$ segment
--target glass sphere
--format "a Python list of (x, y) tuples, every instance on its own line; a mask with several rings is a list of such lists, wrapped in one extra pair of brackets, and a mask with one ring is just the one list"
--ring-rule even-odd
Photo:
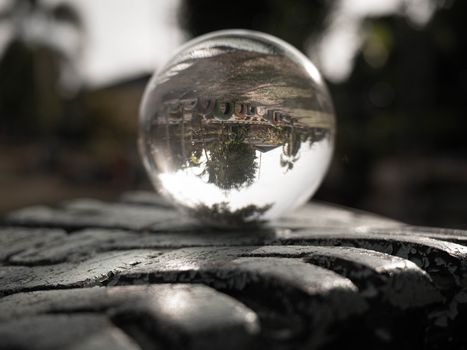
[(325, 174), (331, 159), (334, 141), (335, 121), (332, 103), (322, 78), (313, 64), (300, 52), (280, 39), (258, 32), (242, 30), (227, 30), (204, 35), (185, 44), (160, 72), (154, 74), (145, 91), (140, 110), (140, 151), (147, 171), (156, 188), (178, 206), (200, 220), (216, 226), (234, 226), (257, 223), (273, 219), (300, 206), (315, 192)]

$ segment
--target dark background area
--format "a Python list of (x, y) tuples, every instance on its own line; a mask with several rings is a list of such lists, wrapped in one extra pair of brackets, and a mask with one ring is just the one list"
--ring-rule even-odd
[[(392, 11), (360, 13), (357, 21), (351, 4), (361, 4), (365, 1), (286, 1), (272, 0), (226, 2), (210, 0), (185, 1), (180, 2), (176, 16), (179, 27), (186, 33), (186, 39), (219, 29), (236, 28), (254, 29), (275, 35), (289, 42), (313, 58), (318, 42), (325, 41), (333, 22), (333, 16), (341, 15), (340, 21), (352, 20), (361, 27), (361, 36), (347, 76), (336, 79), (329, 75), (328, 84), (335, 106), (338, 124), (335, 155), (329, 173), (315, 198), (371, 211), (415, 224), (467, 228), (467, 143), (465, 118), (467, 110), (467, 6), (465, 1), (388, 1), (400, 4)], [(101, 86), (77, 85), (72, 82), (79, 79), (79, 70), (72, 70), (72, 58), (52, 45), (30, 39), (20, 34), (11, 36), (0, 57), (0, 213), (29, 204), (51, 203), (78, 196), (112, 199), (124, 190), (150, 188), (136, 152), (137, 117), (140, 97), (151, 72), (139, 74)], [(0, 15), (0, 24), (17, 23), (42, 13), (51, 21), (64, 24), (78, 33), (85, 30), (85, 22), (71, 0), (63, 4), (29, 0), (21, 0), (4, 7)], [(433, 8), (433, 15), (422, 24), (409, 16), (411, 8), (424, 5)], [(345, 57), (344, 44), (340, 53), (338, 45), (333, 55)], [(344, 3), (348, 3), (347, 12), (336, 11)], [(110, 7), (107, 16), (113, 16)]]

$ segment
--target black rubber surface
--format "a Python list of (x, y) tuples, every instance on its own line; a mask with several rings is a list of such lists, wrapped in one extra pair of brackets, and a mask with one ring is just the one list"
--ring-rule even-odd
[(34, 207), (22, 209), (8, 215), (0, 228), (0, 349), (331, 349), (357, 347), (365, 349), (464, 349), (467, 345), (467, 281), (467, 231), (413, 227), (372, 215), (322, 204), (311, 204), (291, 215), (260, 230), (223, 232), (203, 228), (177, 212), (161, 198), (151, 193), (135, 192), (124, 194), (119, 202), (111, 203), (82, 199), (66, 203), (59, 207)]

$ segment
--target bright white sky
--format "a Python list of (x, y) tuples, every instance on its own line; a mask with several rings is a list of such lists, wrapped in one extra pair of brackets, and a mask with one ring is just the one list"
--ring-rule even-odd
[(81, 66), (85, 81), (93, 85), (99, 85), (118, 79), (144, 72), (151, 71), (160, 66), (172, 55), (174, 51), (184, 40), (183, 33), (178, 29), (176, 14), (179, 1), (177, 0), (66, 0), (71, 3), (82, 13), (86, 34), (85, 46)]
[[(332, 148), (328, 142), (324, 140), (310, 145), (306, 143), (301, 145), (299, 157), (295, 162), (292, 170), (286, 171), (280, 164), (280, 159), (282, 152), (282, 147), (278, 147), (265, 153), (256, 152), (257, 164), (261, 164), (260, 169), (256, 174), (257, 179), (251, 186), (240, 190), (222, 191), (215, 185), (207, 182), (207, 178), (198, 176), (205, 167), (183, 169), (175, 172), (153, 173), (155, 183), (162, 183), (176, 201), (192, 207), (202, 204), (210, 206), (217, 203), (228, 202), (231, 210), (238, 210), (252, 204), (260, 207), (274, 203), (273, 208), (266, 214), (265, 219), (271, 219), (306, 202), (320, 184), (328, 167), (332, 152)], [(160, 170), (168, 167), (162, 161), (157, 162)], [(206, 158), (202, 157), (200, 161), (205, 162)]]

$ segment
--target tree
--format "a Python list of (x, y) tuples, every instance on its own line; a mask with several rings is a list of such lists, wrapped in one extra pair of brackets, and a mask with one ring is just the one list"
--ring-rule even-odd
[[(10, 136), (15, 137), (22, 136), (29, 137), (38, 133), (50, 134), (57, 126), (63, 113), (63, 100), (61, 93), (70, 92), (76, 87), (77, 75), (74, 65), (74, 58), (81, 47), (82, 31), (82, 24), (78, 14), (69, 4), (60, 4), (50, 5), (43, 1), (35, 0), (16, 0), (0, 14), (0, 23), (6, 24), (11, 30), (12, 34), (9, 42), (0, 61), (0, 114), (2, 122), (2, 130)], [(73, 37), (61, 38), (57, 35), (63, 32), (63, 26), (73, 29), (67, 33), (75, 33)]]
[(208, 183), (212, 183), (225, 190), (238, 189), (242, 187), (250, 186), (254, 181), (258, 167), (256, 160), (256, 154), (255, 149), (244, 141), (245, 136), (247, 131), (245, 126), (230, 126), (223, 129), (223, 132), (218, 140), (206, 145), (209, 156), (206, 162), (203, 175), (208, 174)]

